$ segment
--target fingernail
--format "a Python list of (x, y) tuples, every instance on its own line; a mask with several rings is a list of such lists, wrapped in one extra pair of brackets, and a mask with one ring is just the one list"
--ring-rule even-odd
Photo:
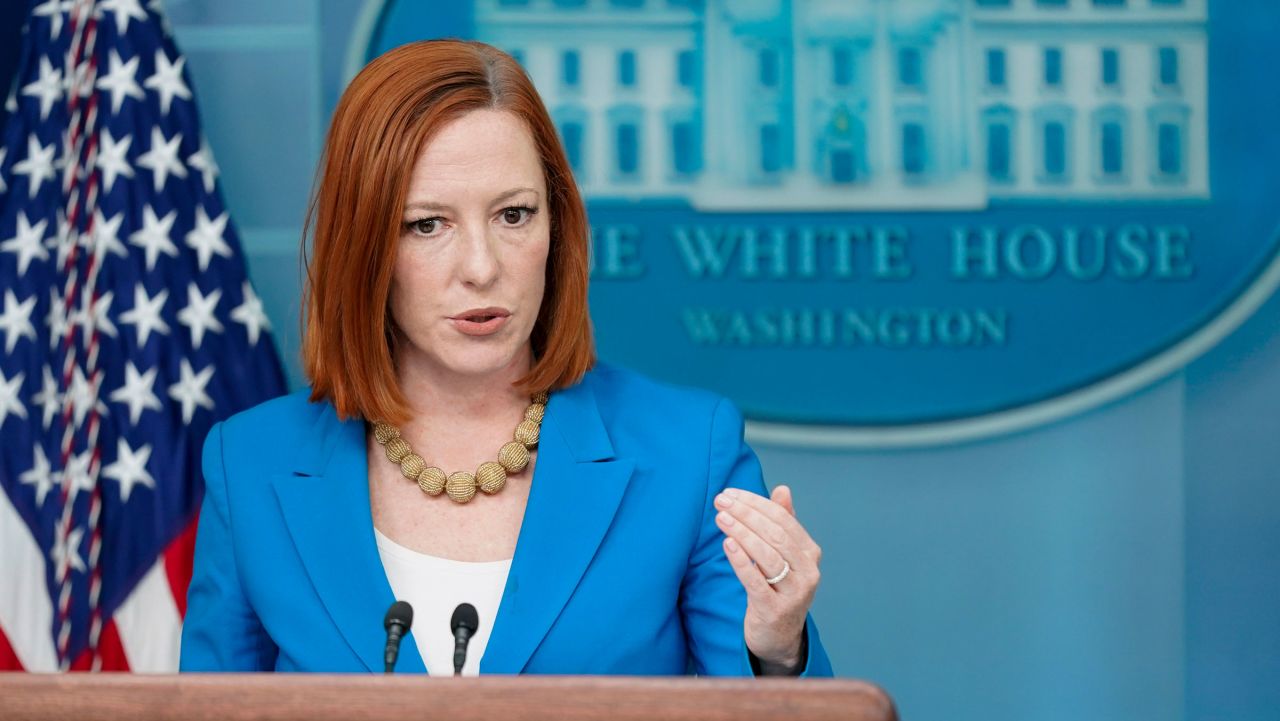
[(724, 513), (720, 513), (717, 517), (720, 522), (726, 526), (732, 526), (735, 522), (732, 516), (728, 514)]
[(726, 540), (726, 547), (730, 552), (734, 552), (736, 553), (739, 549), (739, 545), (734, 539), (730, 538)]
[(734, 501), (727, 493), (722, 493), (716, 497), (716, 504), (722, 507), (728, 507), (732, 505)]

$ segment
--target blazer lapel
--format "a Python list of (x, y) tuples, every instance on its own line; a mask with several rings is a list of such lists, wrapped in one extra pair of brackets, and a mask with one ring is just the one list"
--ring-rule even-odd
[[(369, 497), (364, 424), (360, 419), (338, 420), (335, 411), (327, 404), (310, 437), (316, 441), (299, 450), (297, 471), (273, 478), (274, 488), (297, 551), (322, 603), (350, 648), (370, 672), (382, 673), (385, 633), (381, 621), (395, 598), (383, 568), (374, 537)], [(410, 673), (425, 673), (425, 668), (411, 634), (403, 639), (396, 671)]]
[(520, 674), (572, 595), (611, 524), (631, 478), (634, 462), (616, 459), (590, 387), (585, 382), (551, 395), (544, 420), (530, 492), (506, 586), (480, 667), (483, 674)]

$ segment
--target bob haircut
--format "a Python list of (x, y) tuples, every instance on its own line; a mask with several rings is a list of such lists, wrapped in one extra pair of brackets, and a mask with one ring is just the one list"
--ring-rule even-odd
[(354, 78), (338, 102), (324, 148), (317, 185), (308, 210), (303, 242), (304, 258), (307, 236), (311, 236), (313, 257), (306, 261), (302, 355), (305, 372), (312, 384), (311, 401), (330, 400), (341, 418), (358, 417), (370, 421), (404, 423), (411, 415), (395, 374), (395, 350), (400, 338), (389, 310), (389, 295), (411, 171), (423, 147), (442, 126), (476, 109), (512, 112), (526, 123), (541, 159), (548, 193), (550, 237), (544, 297), (531, 336), (534, 365), (515, 385), (529, 394), (572, 386), (595, 364), (595, 353), (588, 309), (589, 233), (585, 209), (554, 125), (530, 79), (512, 57), (489, 45), (471, 41), (433, 40), (406, 44), (377, 57)]

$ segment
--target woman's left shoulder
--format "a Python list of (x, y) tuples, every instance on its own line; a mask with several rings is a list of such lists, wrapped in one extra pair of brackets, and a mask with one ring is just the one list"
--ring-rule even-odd
[(708, 440), (714, 425), (740, 426), (724, 430), (740, 433), (741, 418), (737, 410), (727, 398), (708, 390), (665, 382), (613, 364), (598, 363), (584, 378), (581, 385), (593, 397), (602, 421), (614, 438), (629, 437), (637, 439), (668, 438), (682, 438), (686, 441)]
[(728, 400), (722, 396), (704, 389), (665, 382), (624, 367), (612, 364), (598, 363), (584, 378), (582, 383), (591, 389), (602, 411), (621, 407), (633, 412), (638, 408), (647, 408), (662, 412), (672, 411), (684, 414), (692, 413), (710, 415), (718, 405)]

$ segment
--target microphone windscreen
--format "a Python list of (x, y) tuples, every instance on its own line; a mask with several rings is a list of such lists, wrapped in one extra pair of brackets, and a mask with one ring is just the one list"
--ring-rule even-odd
[(455, 610), (451, 619), (451, 631), (456, 634), (457, 630), (461, 627), (466, 627), (473, 633), (478, 629), (478, 614), (474, 606), (468, 603), (461, 603)]
[(413, 616), (413, 610), (410, 604), (404, 601), (395, 601), (388, 610), (384, 620), (384, 628), (390, 630), (393, 623), (397, 623), (403, 626), (406, 631), (411, 627)]

